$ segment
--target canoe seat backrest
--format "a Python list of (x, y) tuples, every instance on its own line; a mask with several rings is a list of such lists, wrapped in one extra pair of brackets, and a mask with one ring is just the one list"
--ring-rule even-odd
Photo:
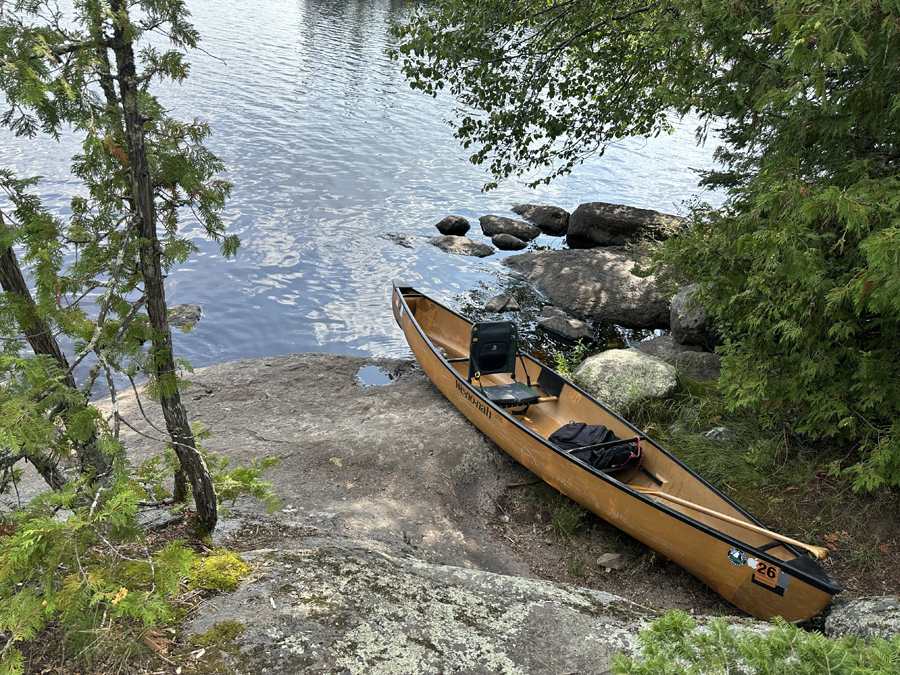
[(475, 323), (472, 327), (469, 357), (469, 380), (480, 374), (481, 376), (499, 373), (515, 373), (517, 350), (517, 332), (514, 324), (508, 321)]
[[(477, 380), (480, 393), (487, 399), (503, 408), (525, 407), (513, 414), (524, 414), (530, 404), (538, 400), (541, 394), (528, 384), (516, 382), (517, 336), (515, 325), (507, 321), (500, 322), (483, 322), (474, 324), (471, 330), (469, 365), (469, 381)], [(501, 373), (512, 375), (513, 383), (484, 386), (481, 381), (482, 376)]]

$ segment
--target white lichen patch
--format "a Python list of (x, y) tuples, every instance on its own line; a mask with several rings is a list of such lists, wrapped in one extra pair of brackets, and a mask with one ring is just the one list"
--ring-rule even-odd
[[(396, 675), (453, 672), (522, 674), (534, 672), (534, 666), (549, 659), (558, 664), (559, 672), (584, 669), (587, 673), (603, 665), (614, 651), (632, 652), (635, 621), (643, 609), (607, 594), (544, 582), (396, 558), (368, 549), (322, 549), (297, 555), (282, 552), (279, 566), (286, 573), (275, 596), (288, 627), (277, 642), (281, 655), (308, 658), (317, 644), (329, 651), (326, 661), (339, 670), (353, 674)], [(550, 634), (566, 635), (577, 630), (574, 650), (561, 650)], [(548, 645), (540, 646), (535, 638), (553, 641), (555, 653), (547, 654)]]

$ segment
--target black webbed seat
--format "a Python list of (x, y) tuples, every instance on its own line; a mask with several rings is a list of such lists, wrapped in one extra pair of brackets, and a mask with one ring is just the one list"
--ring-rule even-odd
[[(477, 380), (479, 388), (486, 398), (503, 408), (527, 406), (537, 401), (540, 397), (540, 393), (528, 384), (515, 381), (516, 360), (518, 356), (517, 332), (514, 324), (508, 321), (499, 322), (481, 322), (473, 325), (471, 334), (468, 381)], [(509, 374), (514, 382), (507, 384), (483, 386), (481, 382), (482, 376), (502, 373)]]

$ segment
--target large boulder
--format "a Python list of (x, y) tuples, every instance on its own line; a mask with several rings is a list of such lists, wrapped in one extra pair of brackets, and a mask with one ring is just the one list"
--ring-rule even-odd
[(669, 231), (683, 219), (657, 211), (601, 202), (594, 202), (579, 205), (570, 216), (566, 243), (572, 248), (591, 248), (599, 246), (620, 246), (635, 242), (643, 238), (664, 239)]
[(676, 367), (678, 371), (695, 380), (703, 382), (718, 379), (721, 369), (721, 358), (716, 354), (705, 351), (700, 345), (681, 344), (675, 341), (672, 335), (664, 335), (636, 344), (635, 349), (660, 359)]
[(671, 299), (670, 320), (672, 335), (675, 341), (681, 344), (697, 345), (710, 349), (722, 343), (720, 337), (704, 306), (694, 298), (699, 288), (699, 284), (691, 284), (684, 287)]
[(581, 316), (588, 320), (604, 321), (630, 328), (668, 328), (670, 312), (668, 303), (657, 287), (655, 277), (639, 277), (631, 272), (634, 264), (624, 252), (616, 250), (594, 249), (590, 250), (565, 250), (537, 251), (508, 257), (500, 262), (515, 271), (534, 284), (555, 305), (569, 314)]
[(525, 220), (537, 226), (544, 233), (551, 236), (561, 236), (567, 233), (570, 214), (566, 210), (555, 206), (524, 204), (512, 206), (512, 211), (520, 216)]
[(825, 635), (832, 638), (850, 635), (869, 641), (876, 637), (889, 641), (894, 637), (900, 635), (900, 596), (889, 596), (854, 598), (844, 598), (840, 596), (833, 601), (833, 608), (825, 622)]
[(496, 251), (494, 248), (486, 244), (474, 241), (466, 237), (449, 235), (433, 237), (428, 241), (433, 245), (448, 253), (459, 255), (473, 256), (482, 258), (493, 255)]
[(603, 403), (619, 411), (626, 410), (632, 403), (649, 398), (665, 398), (672, 395), (677, 389), (677, 380), (675, 368), (661, 360), (632, 348), (609, 350), (588, 358), (576, 369), (575, 378), (579, 385)]
[(523, 221), (496, 215), (484, 215), (479, 220), (484, 236), (493, 237), (494, 235), (507, 234), (527, 242), (537, 238), (541, 233), (540, 229)]
[(463, 236), (470, 230), (470, 224), (465, 217), (452, 215), (446, 217), (436, 224), (436, 228), (440, 231), (442, 235)]

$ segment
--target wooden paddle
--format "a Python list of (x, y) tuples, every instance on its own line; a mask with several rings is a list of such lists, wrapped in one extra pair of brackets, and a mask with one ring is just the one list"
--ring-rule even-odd
[(830, 552), (828, 548), (813, 546), (738, 519), (674, 496), (658, 491), (641, 488), (637, 486), (631, 486), (637, 491), (648, 496), (657, 497), (688, 507), (697, 511), (717, 518), (744, 528), (770, 537), (775, 540), (802, 548), (810, 552), (819, 560), (824, 560)]

